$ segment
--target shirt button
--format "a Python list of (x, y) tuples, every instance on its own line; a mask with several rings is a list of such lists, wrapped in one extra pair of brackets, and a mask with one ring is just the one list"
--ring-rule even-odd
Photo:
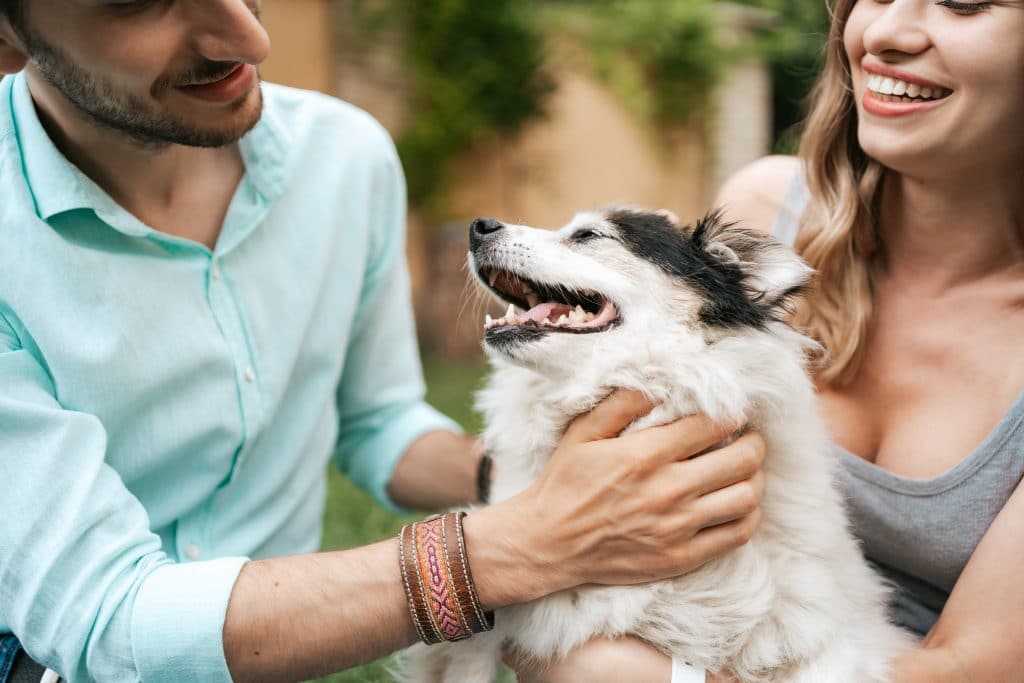
[(191, 560), (195, 560), (199, 558), (200, 554), (200, 550), (198, 546), (194, 544), (189, 544), (184, 549), (186, 557)]
[(253, 382), (256, 377), (254, 369), (250, 366), (245, 369), (244, 374), (245, 379), (249, 382)]
[(213, 280), (219, 280), (221, 275), (219, 267), (215, 263), (211, 268), (210, 273)]

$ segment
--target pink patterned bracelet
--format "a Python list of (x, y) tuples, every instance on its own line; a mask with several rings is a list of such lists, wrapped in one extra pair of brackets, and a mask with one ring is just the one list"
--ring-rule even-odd
[(412, 619), (422, 641), (428, 644), (466, 639), (475, 633), (493, 628), (493, 613), (484, 613), (478, 600), (466, 556), (461, 521), (463, 513), (449, 513), (404, 526), (399, 536), (401, 574)]

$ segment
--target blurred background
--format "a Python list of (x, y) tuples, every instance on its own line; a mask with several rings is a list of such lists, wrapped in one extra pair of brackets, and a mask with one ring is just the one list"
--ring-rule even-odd
[[(471, 400), (487, 369), (479, 346), (484, 303), (474, 300), (464, 267), (468, 223), (477, 215), (550, 228), (565, 224), (577, 210), (618, 202), (672, 210), (688, 222), (708, 211), (720, 184), (740, 167), (768, 153), (794, 151), (805, 98), (816, 75), (829, 20), (824, 0), (340, 0), (263, 0), (264, 20), (272, 40), (272, 56), (261, 70), (265, 80), (321, 91), (351, 102), (376, 116), (395, 138), (408, 180), (410, 208), (408, 250), (429, 401), (473, 432), (480, 428)], [(390, 536), (408, 519), (390, 514), (332, 470), (323, 548), (344, 548)], [(387, 681), (386, 659), (323, 681)]]
[(353, 103), (377, 117), (395, 138), (408, 180), (410, 207), (409, 254), (423, 351), (434, 359), (478, 360), (481, 307), (466, 304), (466, 226), (477, 215), (550, 228), (565, 224), (577, 210), (618, 202), (671, 210), (688, 222), (706, 213), (721, 183), (740, 167), (772, 151), (789, 151), (794, 147), (804, 99), (814, 77), (827, 26), (825, 0), (486, 0), (263, 0), (264, 20), (272, 39), (272, 54), (261, 73), (266, 80), (322, 91)]

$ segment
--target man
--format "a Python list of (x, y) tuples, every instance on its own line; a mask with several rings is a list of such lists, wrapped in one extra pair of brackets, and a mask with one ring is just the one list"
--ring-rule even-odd
[[(408, 645), (416, 639), (401, 585), (395, 540), (341, 552), (317, 553), (328, 457), (386, 504), (437, 509), (473, 500), (478, 456), (472, 440), (424, 404), (403, 260), (404, 186), (392, 145), (379, 126), (363, 113), (323, 96), (259, 84), (256, 68), (270, 49), (254, 0), (0, 0), (0, 74), (0, 146), (0, 469), (5, 483), (0, 505), (0, 633), (14, 633), (28, 655), (15, 660), (15, 675), (44, 664), (71, 681), (297, 680), (352, 666)], [(630, 583), (679, 574), (746, 540), (756, 524), (763, 444), (753, 435), (696, 460), (685, 459), (721, 439), (726, 430), (696, 418), (622, 437), (615, 436), (649, 405), (634, 395), (618, 395), (572, 425), (540, 481), (522, 495), (465, 518), (466, 543), (480, 599), (487, 609), (523, 601), (587, 582)]]

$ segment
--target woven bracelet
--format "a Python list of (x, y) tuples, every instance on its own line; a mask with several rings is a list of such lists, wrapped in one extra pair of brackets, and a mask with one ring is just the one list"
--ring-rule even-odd
[(478, 600), (466, 556), (461, 521), (463, 513), (449, 513), (404, 526), (399, 536), (400, 565), (409, 611), (420, 639), (427, 644), (462, 640), (493, 627), (493, 614), (485, 614)]

